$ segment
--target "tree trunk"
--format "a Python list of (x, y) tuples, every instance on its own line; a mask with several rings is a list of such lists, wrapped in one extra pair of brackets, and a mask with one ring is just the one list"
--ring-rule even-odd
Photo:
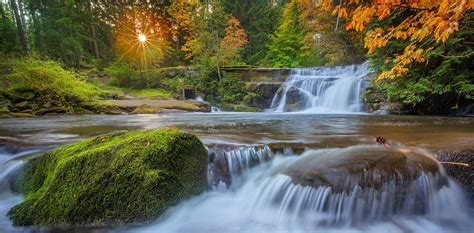
[(94, 50), (95, 57), (98, 59), (100, 59), (100, 57), (97, 41), (95, 27), (93, 23), (91, 23), (92, 38)]
[(219, 61), (220, 51), (220, 47), (218, 37), (218, 33), (216, 33), (216, 40), (217, 46), (216, 57), (216, 61), (218, 76), (219, 81), (221, 81), (220, 66)]
[[(94, 23), (95, 22), (91, 22), (91, 26), (92, 38), (94, 53), (96, 58), (99, 59), (100, 59), (100, 55), (98, 47), (97, 39), (96, 35), (96, 31)], [(89, 11), (92, 17), (92, 6), (91, 1), (88, 1), (88, 5)]]
[(342, 6), (342, 0), (340, 0), (340, 2), (338, 12), (336, 24), (335, 28), (335, 32), (337, 31), (339, 23), (340, 18), (340, 14)]
[(6, 15), (3, 7), (3, 3), (0, 3), (0, 14), (2, 18), (2, 20), (5, 24), (6, 22)]
[(15, 22), (16, 20), (17, 28), (21, 45), (23, 48), (24, 52), (28, 55), (32, 54), (31, 53), (30, 45), (29, 44), (28, 39), (25, 28), (23, 25), (22, 17), (21, 17), (18, 5), (16, 1), (17, 0), (10, 0), (11, 7), (14, 14)]

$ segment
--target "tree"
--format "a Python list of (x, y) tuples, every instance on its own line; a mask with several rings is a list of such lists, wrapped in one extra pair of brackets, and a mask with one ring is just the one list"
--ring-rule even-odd
[[(474, 1), (462, 0), (443, 0), (437, 1), (423, 0), (403, 1), (373, 0), (369, 1), (353, 0), (344, 0), (341, 4), (334, 6), (331, 1), (326, 0), (322, 3), (328, 10), (332, 10), (333, 14), (338, 14), (338, 17), (346, 17), (350, 15), (346, 28), (361, 32), (365, 30), (366, 26), (370, 26), (365, 33), (365, 48), (367, 48), (369, 54), (373, 53), (378, 49), (388, 45), (391, 40), (400, 40), (409, 42), (404, 48), (402, 53), (398, 54), (392, 61), (387, 61), (387, 63), (391, 63), (390, 68), (382, 72), (377, 80), (399, 77), (407, 73), (409, 69), (409, 65), (415, 62), (421, 63), (426, 61), (426, 56), (434, 47), (438, 43), (445, 43), (449, 37), (459, 30), (459, 22), (466, 12), (474, 9)], [(404, 19), (393, 20), (386, 24), (377, 24), (377, 22), (381, 22), (397, 15), (404, 15)]]
[(17, 27), (17, 29), (21, 45), (22, 45), (23, 51), (28, 55), (32, 54), (31, 53), (31, 47), (28, 38), (25, 25), (24, 18), (20, 12), (20, 9), (22, 12), (22, 9), (21, 0), (18, 1), (18, 5), (16, 0), (10, 0), (10, 4), (13, 12)]
[(305, 29), (299, 18), (300, 14), (300, 10), (296, 0), (293, 0), (284, 7), (282, 20), (276, 32), (270, 36), (271, 42), (268, 46), (268, 50), (266, 58), (266, 61), (275, 67), (296, 67), (300, 66), (303, 59), (302, 55), (305, 53), (304, 43)]
[(197, 36), (198, 18), (197, 14), (199, 6), (199, 1), (195, 0), (178, 0), (173, 2), (167, 9), (167, 11), (170, 16), (172, 39), (173, 47), (176, 59), (177, 60), (185, 61), (186, 62), (192, 59), (190, 44), (188, 42), (195, 40)]
[(248, 42), (242, 49), (240, 53), (245, 63), (255, 65), (265, 58), (267, 49), (266, 46), (271, 42), (270, 35), (275, 32), (279, 24), (280, 18), (281, 18), (282, 8), (285, 4), (286, 0), (220, 0), (225, 11), (237, 18), (240, 22), (243, 28), (245, 28), (248, 38)]
[(18, 42), (18, 35), (16, 27), (15, 28), (15, 23), (8, 11), (4, 9), (6, 9), (6, 5), (3, 4), (5, 3), (0, 2), (0, 17), (1, 15), (0, 22), (0, 52), (6, 53), (10, 53), (19, 51), (20, 50)]
[(224, 38), (220, 41), (220, 45), (223, 50), (223, 56), (222, 54), (223, 61), (222, 65), (233, 65), (241, 63), (241, 58), (239, 53), (242, 47), (248, 43), (247, 35), (245, 31), (240, 24), (239, 20), (235, 17), (231, 16), (228, 21), (227, 25), (225, 29), (226, 34)]

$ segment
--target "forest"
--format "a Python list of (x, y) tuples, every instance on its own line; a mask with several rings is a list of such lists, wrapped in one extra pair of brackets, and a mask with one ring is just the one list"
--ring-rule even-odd
[[(107, 107), (97, 105), (95, 100), (113, 98), (126, 93), (138, 93), (164, 97), (179, 97), (179, 88), (192, 87), (210, 103), (226, 108), (231, 104), (252, 106), (250, 99), (259, 94), (248, 91), (239, 79), (222, 71), (231, 66), (250, 69), (257, 67), (284, 68), (327, 66), (358, 64), (368, 61), (377, 77), (367, 92), (366, 99), (377, 99), (374, 108), (379, 108), (382, 101), (393, 113), (424, 114), (449, 114), (461, 111), (472, 111), (473, 86), (473, 2), (465, 0), (417, 1), (373, 1), (351, 0), (338, 1), (288, 0), (214, 0), (202, 1), (194, 0), (120, 1), (98, 0), (83, 1), (39, 0), (2, 0), (0, 7), (0, 63), (2, 92), (5, 100), (10, 95), (22, 95), (33, 92), (45, 99), (36, 104), (63, 106), (71, 113), (98, 112)], [(3, 113), (16, 110), (4, 104)], [(83, 107), (71, 106), (70, 98)], [(186, 71), (191, 68), (194, 72), (191, 78)]]
[(304, 233), (308, 232), (355, 233), (473, 233), (474, 222), (474, 0), (0, 0), (0, 232), (11, 233), (126, 233)]

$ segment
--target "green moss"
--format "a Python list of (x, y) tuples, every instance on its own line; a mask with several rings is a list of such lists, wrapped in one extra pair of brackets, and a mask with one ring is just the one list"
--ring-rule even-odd
[(91, 224), (95, 225), (137, 222), (146, 222), (154, 219), (167, 208), (175, 204), (180, 200), (199, 193), (206, 189), (206, 168), (207, 160), (205, 148), (196, 136), (182, 132), (173, 128), (165, 128), (156, 130), (127, 132), (123, 131), (99, 136), (59, 148), (27, 163), (19, 179), (21, 192), (26, 194), (25, 201), (11, 209), (8, 214), (15, 225), (32, 225)]
[(154, 98), (172, 98), (173, 96), (174, 95), (170, 92), (166, 90), (162, 89), (143, 89), (139, 90), (127, 89), (122, 89), (126, 92), (135, 96), (141, 97)]
[(12, 113), (8, 114), (11, 115), (13, 117), (23, 118), (26, 117), (33, 117), (34, 115), (30, 113)]
[(0, 114), (6, 114), (10, 113), (9, 109), (6, 107), (0, 107)]
[(0, 56), (0, 67), (4, 67), (10, 72), (4, 73), (0, 73), (0, 107), (3, 106), (9, 107), (12, 112), (20, 112), (27, 109), (31, 109), (35, 111), (40, 110), (40, 106), (47, 108), (55, 108), (55, 107), (67, 109), (67, 111), (47, 110), (39, 115), (51, 112), (58, 113), (73, 113), (75, 108), (85, 108), (85, 104), (93, 102), (97, 105), (100, 99), (110, 97), (110, 93), (101, 89), (95, 85), (87, 82), (85, 77), (77, 73), (67, 70), (60, 66), (57, 62), (40, 60), (32, 58), (18, 59)]
[(227, 111), (247, 112), (260, 112), (261, 110), (257, 108), (253, 107), (251, 107), (244, 105), (234, 104), (222, 103), (218, 105), (219, 107), (220, 108)]
[(155, 114), (160, 112), (160, 110), (158, 109), (145, 104), (143, 104), (134, 109), (131, 113), (132, 114)]

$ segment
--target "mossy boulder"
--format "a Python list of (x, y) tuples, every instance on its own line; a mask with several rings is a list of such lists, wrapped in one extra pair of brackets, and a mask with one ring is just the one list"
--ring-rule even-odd
[(207, 157), (205, 148), (196, 136), (171, 128), (164, 128), (155, 130), (127, 132), (123, 131), (103, 135), (61, 147), (40, 157), (29, 161), (21, 172), (18, 181), (21, 193), (26, 194), (24, 202), (12, 208), (8, 214), (14, 225), (46, 225), (50, 226), (65, 225), (103, 225), (148, 222), (155, 219), (165, 210), (183, 199), (203, 192), (207, 187), (206, 175)]

